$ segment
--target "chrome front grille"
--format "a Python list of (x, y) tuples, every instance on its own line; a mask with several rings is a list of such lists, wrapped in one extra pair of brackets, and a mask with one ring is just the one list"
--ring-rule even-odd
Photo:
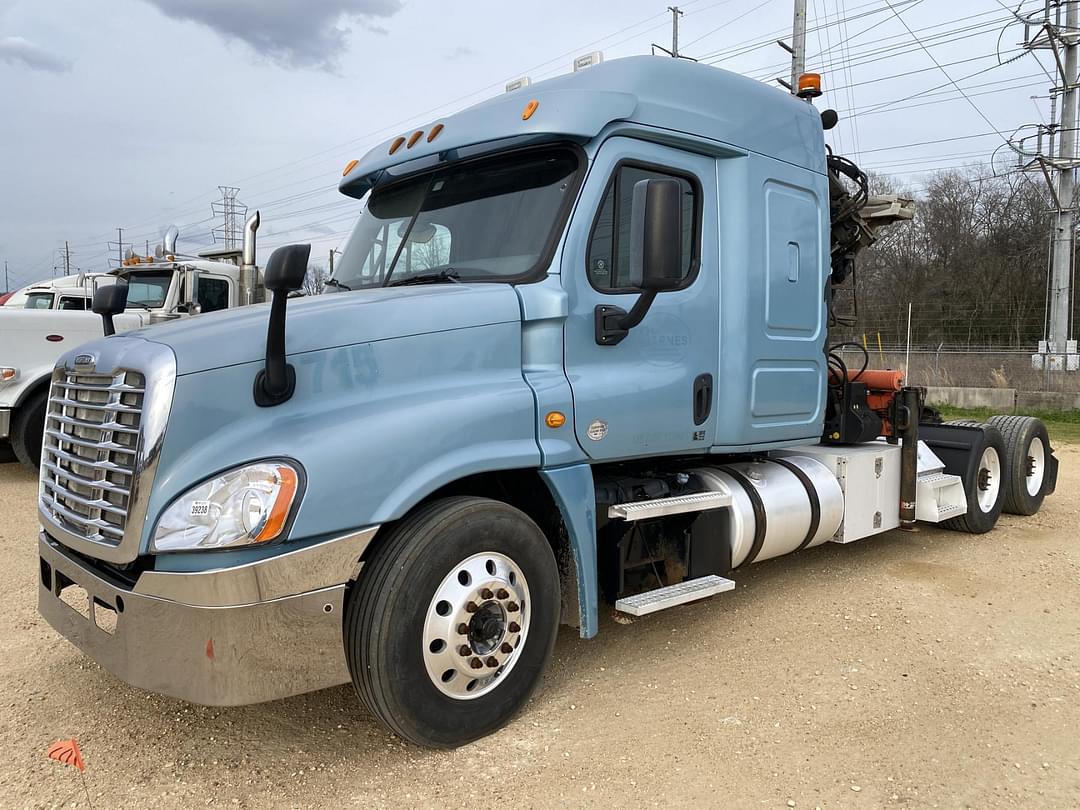
[(111, 374), (84, 373), (60, 369), (54, 376), (47, 409), (41, 466), (41, 504), (59, 525), (78, 538), (115, 547), (123, 540), (129, 514), (137, 469), (141, 425), (146, 385), (142, 373), (126, 370)]

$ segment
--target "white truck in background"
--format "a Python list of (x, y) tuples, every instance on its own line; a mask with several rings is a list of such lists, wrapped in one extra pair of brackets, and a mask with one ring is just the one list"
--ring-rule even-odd
[(2, 306), (6, 309), (17, 309), (82, 311), (90, 309), (94, 292), (101, 285), (115, 283), (116, 276), (106, 273), (81, 273), (43, 281), (36, 282), (13, 292), (11, 296)]
[(102, 319), (89, 310), (94, 290), (105, 284), (127, 283), (127, 308), (113, 319), (117, 332), (264, 301), (265, 294), (255, 256), (255, 233), (260, 222), (257, 211), (246, 222), (242, 249), (205, 250), (196, 259), (176, 255), (177, 230), (171, 227), (153, 257), (129, 255), (121, 267), (104, 274), (68, 277), (76, 283), (60, 285), (59, 281), (33, 285), (20, 291), (26, 294), (22, 304), (0, 306), (0, 442), (7, 441), (20, 462), (35, 470), (39, 465), (49, 381), (57, 358), (72, 348), (102, 336)]

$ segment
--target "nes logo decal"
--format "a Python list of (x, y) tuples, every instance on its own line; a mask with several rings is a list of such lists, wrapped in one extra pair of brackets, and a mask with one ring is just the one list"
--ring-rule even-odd
[(593, 441), (600, 441), (607, 435), (608, 429), (607, 423), (603, 420), (597, 419), (589, 424), (586, 434), (589, 439)]

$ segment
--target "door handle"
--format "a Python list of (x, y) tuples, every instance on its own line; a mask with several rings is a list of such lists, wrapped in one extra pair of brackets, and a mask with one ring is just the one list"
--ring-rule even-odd
[(701, 374), (694, 380), (693, 389), (693, 403), (694, 425), (698, 426), (707, 421), (711, 412), (713, 384), (713, 378), (711, 374)]

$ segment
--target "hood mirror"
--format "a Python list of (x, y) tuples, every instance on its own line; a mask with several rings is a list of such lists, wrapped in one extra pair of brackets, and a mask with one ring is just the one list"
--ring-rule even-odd
[(122, 313), (126, 307), (128, 291), (128, 283), (118, 283), (98, 287), (94, 292), (91, 307), (92, 311), (102, 317), (104, 334), (107, 337), (115, 334), (113, 316)]
[(307, 244), (280, 247), (269, 256), (264, 273), (264, 286), (272, 295), (267, 337), (264, 369), (259, 371), (254, 382), (254, 402), (261, 407), (269, 407), (284, 403), (292, 397), (295, 387), (295, 371), (292, 365), (286, 362), (285, 337), (286, 305), (289, 293), (301, 289), (306, 275), (311, 246)]

